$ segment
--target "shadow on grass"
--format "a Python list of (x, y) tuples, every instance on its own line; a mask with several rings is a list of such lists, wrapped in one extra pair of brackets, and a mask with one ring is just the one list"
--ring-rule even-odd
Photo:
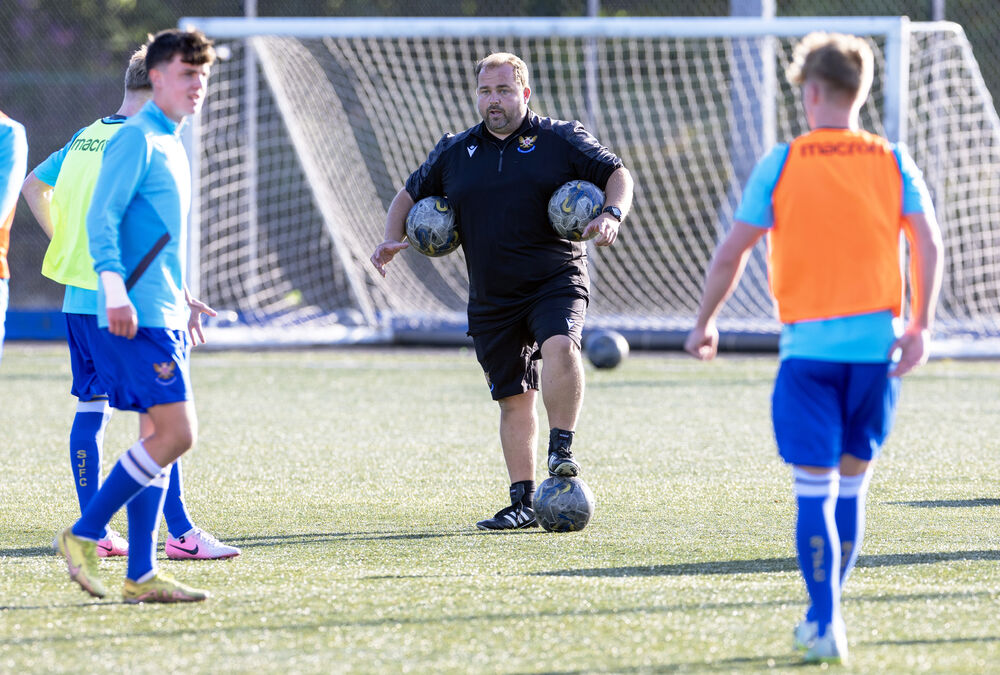
[[(750, 574), (798, 571), (797, 561), (793, 558), (767, 558), (754, 560), (712, 561), (681, 564), (557, 570), (535, 573), (536, 576), (636, 577)], [(860, 556), (856, 567), (870, 568), (974, 560), (1000, 560), (1000, 551), (993, 550), (938, 552)]]
[(240, 537), (222, 537), (224, 542), (246, 548), (277, 546), (284, 546), (292, 544), (311, 544), (332, 541), (400, 541), (472, 536), (477, 536), (482, 533), (476, 531), (461, 530), (446, 532), (413, 532), (409, 533), (373, 532), (305, 533)]
[[(447, 532), (416, 532), (412, 533), (366, 532), (304, 533), (238, 537), (221, 536), (223, 542), (245, 548), (297, 545), (308, 545), (336, 541), (399, 541), (478, 536), (510, 536), (520, 534), (540, 534), (540, 530), (526, 530), (525, 529), (499, 532), (474, 530), (463, 530)], [(33, 557), (48, 557), (56, 555), (52, 547), (9, 548), (0, 548), (0, 557), (22, 558)]]
[(1000, 506), (1000, 499), (992, 498), (979, 498), (977, 499), (932, 500), (920, 501), (905, 501), (883, 502), (888, 505), (899, 505), (923, 508), (966, 508), (977, 507)]
[(984, 636), (980, 637), (957, 637), (926, 639), (900, 640), (862, 641), (858, 643), (862, 645), (879, 646), (910, 646), (931, 645), (972, 644), (983, 643), (1000, 642), (1000, 636)]
[(698, 661), (657, 665), (643, 665), (624, 667), (617, 665), (612, 668), (588, 668), (584, 670), (551, 670), (514, 672), (514, 675), (579, 675), (585, 673), (664, 673), (687, 672), (730, 672), (763, 671), (776, 668), (787, 668), (806, 667), (800, 656), (785, 654), (781, 656), (736, 657), (709, 661)]

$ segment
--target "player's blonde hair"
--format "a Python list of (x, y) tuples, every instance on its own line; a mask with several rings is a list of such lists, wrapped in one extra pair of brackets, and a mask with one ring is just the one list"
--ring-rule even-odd
[(504, 65), (510, 65), (513, 69), (515, 82), (522, 87), (529, 87), (529, 77), (528, 68), (524, 61), (514, 54), (505, 52), (499, 52), (491, 54), (477, 62), (475, 69), (475, 74), (477, 78), (483, 69), (498, 67)]
[(148, 90), (152, 88), (146, 67), (146, 58), (147, 46), (143, 45), (133, 53), (126, 71), (124, 81), (126, 90), (131, 91), (137, 91)]
[(810, 80), (818, 81), (832, 94), (841, 96), (852, 101), (862, 100), (867, 97), (873, 78), (873, 53), (869, 44), (860, 37), (837, 33), (814, 32), (805, 36), (794, 48), (792, 62), (786, 70), (786, 78), (793, 85), (800, 86)]

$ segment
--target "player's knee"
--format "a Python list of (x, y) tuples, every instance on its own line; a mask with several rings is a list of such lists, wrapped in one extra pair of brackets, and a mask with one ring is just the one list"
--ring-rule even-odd
[(190, 449), (194, 444), (196, 438), (196, 434), (192, 428), (187, 427), (175, 428), (171, 434), (169, 439), (171, 445), (177, 453), (182, 453)]

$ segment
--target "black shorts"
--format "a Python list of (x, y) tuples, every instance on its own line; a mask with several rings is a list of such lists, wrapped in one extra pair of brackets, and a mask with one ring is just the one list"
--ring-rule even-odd
[(539, 369), (538, 362), (541, 358), (540, 345), (554, 335), (567, 335), (579, 348), (588, 301), (582, 297), (561, 295), (542, 298), (533, 304), (524, 316), (516, 322), (473, 336), (477, 358), (484, 371), (493, 400), (497, 400), (539, 388)]

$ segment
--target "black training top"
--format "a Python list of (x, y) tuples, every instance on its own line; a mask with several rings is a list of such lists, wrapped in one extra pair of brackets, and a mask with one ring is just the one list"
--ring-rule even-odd
[(405, 188), (415, 202), (430, 196), (446, 196), (455, 211), (469, 275), (469, 328), (472, 335), (510, 323), (520, 317), (536, 299), (565, 292), (588, 299), (589, 285), (585, 244), (564, 240), (553, 231), (547, 216), (548, 201), (555, 190), (569, 180), (586, 180), (604, 189), (612, 172), (623, 166), (621, 160), (598, 142), (580, 123), (540, 117), (529, 110), (519, 129), (504, 140), (498, 139), (481, 124), (456, 135), (447, 134), (440, 140), (423, 165), (408, 178)]

